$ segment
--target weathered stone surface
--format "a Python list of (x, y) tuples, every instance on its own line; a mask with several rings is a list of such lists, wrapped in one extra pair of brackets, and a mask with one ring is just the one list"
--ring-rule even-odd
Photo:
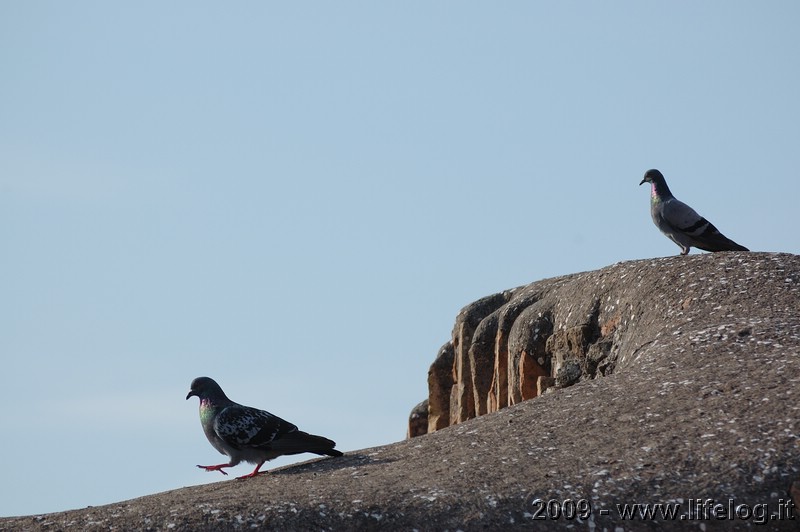
[(487, 413), (496, 412), (501, 408), (508, 404), (508, 356), (507, 343), (508, 333), (498, 329), (495, 345), (495, 354), (492, 381), (487, 400)]
[(451, 423), (458, 423), (474, 417), (477, 410), (473, 387), (473, 372), (469, 353), (473, 342), (473, 336), (477, 328), (484, 319), (509, 300), (514, 291), (507, 291), (483, 298), (463, 308), (457, 317), (452, 336), (452, 340), (455, 356), (455, 365), (454, 369), (455, 379), (455, 390), (453, 394), (455, 403), (451, 405)]
[(497, 312), (493, 312), (481, 321), (476, 328), (468, 351), (470, 366), (470, 373), (475, 415), (483, 415), (487, 413), (487, 400), (493, 378), (495, 339), (497, 334), (499, 318)]
[(568, 387), (580, 381), (609, 375), (632, 360), (645, 341), (658, 335), (676, 319), (704, 307), (712, 317), (721, 310), (705, 306), (714, 301), (745, 308), (753, 303), (754, 293), (733, 290), (731, 286), (747, 286), (748, 264), (766, 260), (794, 260), (792, 255), (768, 254), (716, 254), (689, 257), (682, 263), (680, 257), (622, 263), (601, 270), (543, 280), (484, 298), (464, 308), (457, 318), (453, 338), (456, 351), (454, 368), (455, 388), (449, 410), (439, 403), (434, 411), (452, 411), (451, 424), (509, 406), (534, 397), (539, 393), (539, 377), (552, 377), (555, 381), (543, 380), (543, 386)]
[[(542, 312), (542, 306), (537, 299), (524, 300), (514, 312), (506, 315), (509, 326), (508, 345), (505, 356), (508, 361), (506, 381), (508, 386), (507, 401), (502, 407), (532, 398), (536, 395), (536, 382), (540, 376), (549, 375), (551, 361), (545, 349), (546, 340), (552, 331), (552, 323), (550, 315)], [(503, 353), (498, 352), (497, 358), (505, 357)], [(511, 316), (517, 317), (511, 322)]]
[(583, 374), (581, 367), (581, 361), (574, 357), (565, 359), (558, 367), (555, 378), (555, 387), (564, 388), (573, 385), (579, 381)]
[[(53, 514), (0, 519), (0, 530), (316, 530), (687, 530), (798, 530), (798, 520), (790, 521), (781, 509), (799, 489), (800, 463), (800, 256), (760, 253), (718, 253), (621, 263), (601, 270), (541, 282), (543, 300), (552, 311), (554, 332), (591, 323), (584, 312), (595, 307), (577, 298), (602, 301), (596, 312), (600, 336), (586, 349), (585, 358), (609, 362), (607, 376), (585, 380), (486, 415), (409, 440), (282, 468), (245, 482), (229, 481), (181, 489), (115, 504)], [(710, 499), (724, 507), (763, 508), (767, 521), (756, 518), (716, 520), (689, 514), (689, 500)], [(537, 519), (536, 499), (556, 502), (585, 500), (592, 506), (590, 519)], [(675, 519), (623, 520), (619, 505), (637, 503), (681, 504)]]
[(429, 401), (426, 399), (418, 404), (413, 408), (409, 418), (409, 423), (407, 433), (407, 438), (417, 437), (427, 433), (428, 431), (428, 407)]
[(548, 376), (542, 376), (537, 379), (537, 396), (541, 395), (550, 388), (555, 385), (555, 378)]
[(435, 360), (429, 369), (428, 378), (429, 395), (428, 402), (428, 431), (432, 432), (450, 425), (451, 416), (451, 395), (454, 389), (453, 385), (455, 381), (453, 368), (455, 356), (452, 342), (447, 342), (440, 349)]
[(518, 373), (520, 377), (520, 392), (522, 400), (532, 399), (538, 395), (538, 390), (537, 385), (539, 378), (548, 375), (546, 371), (536, 362), (534, 357), (523, 351), (520, 357), (520, 360)]

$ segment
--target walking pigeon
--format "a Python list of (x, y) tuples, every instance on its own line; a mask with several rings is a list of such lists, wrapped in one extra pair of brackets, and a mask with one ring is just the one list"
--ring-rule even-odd
[(709, 252), (726, 251), (749, 251), (748, 249), (732, 241), (720, 233), (715, 226), (701, 216), (693, 209), (673, 196), (668, 187), (664, 177), (661, 172), (652, 168), (645, 173), (640, 185), (646, 182), (651, 183), (651, 216), (656, 226), (669, 238), (681, 248), (681, 255), (686, 255), (692, 246)]
[(207, 466), (196, 466), (207, 471), (219, 471), (227, 476), (223, 468), (234, 467), (242, 461), (258, 464), (252, 473), (237, 478), (242, 479), (255, 477), (264, 462), (282, 455), (300, 454), (307, 452), (335, 457), (342, 456), (341, 452), (335, 449), (335, 442), (326, 438), (299, 431), (296, 426), (268, 412), (238, 404), (228, 398), (218, 384), (210, 377), (198, 377), (192, 381), (186, 399), (196, 395), (200, 400), (199, 409), (201, 424), (206, 436), (213, 447), (230, 458), (229, 463)]

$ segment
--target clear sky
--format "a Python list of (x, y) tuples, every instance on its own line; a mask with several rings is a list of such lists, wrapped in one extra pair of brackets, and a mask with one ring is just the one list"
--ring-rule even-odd
[(621, 261), (678, 254), (679, 248), (660, 234), (649, 218), (649, 191), (638, 182), (649, 167), (662, 169), (674, 194), (712, 221), (724, 234), (753, 250), (799, 252), (797, 203), (800, 136), (800, 3), (795, 1), (621, 2), (60, 2), (0, 2), (0, 354), (2, 358), (0, 515), (40, 513), (102, 504), (181, 487), (230, 478), (193, 467), (225, 460), (204, 439), (197, 415), (197, 399), (183, 400), (194, 376), (214, 377), (234, 400), (269, 410), (308, 431), (333, 438), (343, 452), (404, 439), (408, 412), (427, 393), (426, 372), (461, 307), (480, 297), (542, 278), (599, 268)]

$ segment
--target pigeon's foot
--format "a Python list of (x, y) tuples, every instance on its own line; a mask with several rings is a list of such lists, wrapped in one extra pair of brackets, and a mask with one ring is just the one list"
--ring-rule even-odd
[(220, 465), (205, 466), (201, 465), (197, 465), (197, 467), (205, 470), (206, 471), (218, 471), (224, 475), (227, 475), (227, 471), (226, 473), (222, 468), (231, 467), (230, 464), (218, 464)]
[(237, 477), (236, 476), (237, 480), (242, 480), (252, 478), (257, 476), (261, 474), (266, 474), (269, 472), (265, 471), (255, 471), (248, 474), (241, 476)]
[(254, 470), (249, 474), (238, 477), (236, 478), (240, 480), (256, 477), (258, 474), (267, 473), (266, 471), (262, 472), (259, 471), (264, 462), (263, 460), (262, 462), (258, 463), (258, 464)]

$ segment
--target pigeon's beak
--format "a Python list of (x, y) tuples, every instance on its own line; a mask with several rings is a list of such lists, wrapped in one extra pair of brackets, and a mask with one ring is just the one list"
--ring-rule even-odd
[(186, 399), (187, 400), (193, 396), (197, 396), (197, 393), (193, 391), (191, 391), (187, 394)]
[(639, 183), (640, 187), (642, 183), (643, 185), (646, 181), (646, 180), (644, 177), (641, 182)]

